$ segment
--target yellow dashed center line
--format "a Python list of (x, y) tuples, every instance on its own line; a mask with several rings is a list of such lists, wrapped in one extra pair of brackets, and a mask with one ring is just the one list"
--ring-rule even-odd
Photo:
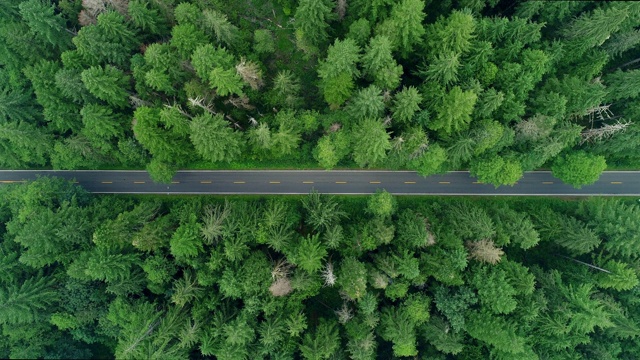
[(417, 182), (413, 181), (406, 181), (403, 183), (408, 184), (414, 184)]
[(306, 184), (312, 184), (315, 182), (311, 181), (304, 181), (301, 183)]
[(549, 181), (546, 181), (542, 182), (542, 184), (553, 184), (553, 182)]
[(177, 184), (181, 182), (178, 181), (172, 181), (171, 184)]
[(379, 184), (382, 182), (378, 181), (371, 181), (368, 183), (373, 184)]
[(342, 181), (337, 181), (334, 183), (339, 184), (345, 184), (348, 182)]
[(450, 184), (450, 182), (446, 182), (442, 181), (444, 182), (439, 182), (439, 184)]
[(611, 184), (622, 184), (622, 182), (611, 182)]
[(110, 181), (102, 181), (103, 184), (111, 184), (114, 182)]
[(235, 181), (232, 183), (237, 184), (245, 184), (245, 182), (243, 181)]
[(134, 181), (134, 184), (143, 184), (146, 182), (142, 181)]
[(268, 183), (273, 184), (280, 184), (280, 181), (271, 181)]
[(476, 181), (477, 182), (473, 182), (473, 184), (484, 184), (482, 182)]
[(200, 183), (205, 184), (210, 184), (213, 182), (211, 181), (200, 181)]
[(3, 180), (1, 181), (0, 182), (1, 183), (11, 183), (22, 182), (26, 182), (26, 180), (15, 181), (13, 180)]

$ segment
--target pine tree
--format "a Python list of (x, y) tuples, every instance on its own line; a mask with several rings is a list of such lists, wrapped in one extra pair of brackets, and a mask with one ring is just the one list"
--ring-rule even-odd
[(32, 34), (42, 38), (59, 49), (64, 50), (70, 47), (70, 34), (66, 30), (65, 21), (60, 14), (55, 14), (55, 6), (40, 0), (29, 0), (20, 3), (18, 7), (21, 16), (29, 27)]
[(429, 129), (439, 131), (445, 134), (450, 134), (467, 129), (471, 120), (471, 115), (477, 99), (477, 95), (472, 91), (463, 91), (460, 87), (456, 86), (443, 96), (439, 100), (435, 108), (437, 114), (436, 118), (427, 125)]
[(338, 349), (340, 342), (338, 330), (335, 323), (324, 319), (321, 320), (313, 333), (308, 332), (305, 335), (300, 346), (300, 350), (304, 358), (310, 360), (321, 360), (330, 358)]
[(238, 74), (235, 69), (231, 69), (225, 70), (219, 67), (216, 67), (211, 70), (208, 77), (210, 85), (216, 92), (219, 96), (227, 96), (231, 94), (241, 96), (243, 95), (241, 78)]
[(18, 284), (12, 284), (5, 288), (0, 288), (0, 323), (12, 325), (31, 323), (41, 320), (44, 314), (48, 310), (57, 302), (58, 294), (53, 288), (54, 278), (39, 276), (29, 278), (25, 280), (18, 286)]
[(213, 9), (205, 9), (202, 13), (202, 26), (215, 36), (219, 43), (223, 43), (229, 46), (234, 44), (238, 37), (239, 29), (228, 21), (227, 16)]
[(225, 120), (219, 115), (213, 116), (208, 113), (193, 118), (190, 124), (190, 138), (197, 152), (205, 159), (212, 162), (217, 162), (224, 161), (229, 162), (235, 159), (240, 153), (240, 140), (241, 134), (233, 130)]
[(379, 34), (383, 34), (389, 37), (395, 49), (399, 51), (403, 58), (407, 58), (412, 51), (415, 45), (420, 43), (425, 32), (422, 22), (425, 16), (424, 10), (425, 4), (423, 0), (403, 0), (394, 4), (388, 18), (380, 24), (376, 32)]
[(119, 70), (111, 65), (103, 67), (92, 67), (82, 72), (81, 77), (83, 82), (91, 94), (113, 106), (119, 108), (123, 108), (129, 105), (128, 97), (129, 81), (129, 77)]
[(296, 30), (300, 32), (305, 41), (312, 46), (318, 46), (328, 39), (327, 29), (329, 26), (329, 21), (333, 20), (334, 16), (332, 12), (334, 5), (332, 0), (301, 0), (294, 15)]
[(409, 123), (413, 117), (420, 109), (420, 104), (422, 101), (422, 97), (418, 90), (414, 87), (410, 86), (404, 88), (394, 96), (395, 97), (392, 108), (392, 118), (403, 123)]
[(391, 147), (389, 140), (391, 136), (387, 132), (382, 121), (372, 118), (361, 120), (356, 126), (352, 134), (353, 144), (353, 157), (356, 163), (361, 167), (367, 166), (371, 167), (381, 163), (386, 157), (386, 153)]
[(384, 111), (385, 105), (381, 90), (376, 85), (372, 85), (364, 89), (359, 90), (351, 99), (346, 108), (347, 112), (353, 117), (357, 119), (376, 118), (380, 117)]

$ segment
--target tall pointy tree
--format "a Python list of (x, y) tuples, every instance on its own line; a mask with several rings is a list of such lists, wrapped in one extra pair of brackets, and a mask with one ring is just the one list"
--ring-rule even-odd
[(12, 284), (5, 288), (0, 288), (0, 323), (11, 325), (30, 323), (43, 320), (42, 315), (58, 301), (58, 294), (53, 288), (55, 279), (51, 277), (32, 277), (27, 279), (20, 284)]

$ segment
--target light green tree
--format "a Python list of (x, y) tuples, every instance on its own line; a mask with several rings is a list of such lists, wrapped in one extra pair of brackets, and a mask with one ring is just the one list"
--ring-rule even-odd
[(481, 182), (490, 183), (496, 186), (496, 188), (501, 185), (514, 185), (523, 175), (523, 171), (520, 163), (515, 160), (505, 159), (497, 155), (484, 159), (478, 160), (471, 165), (470, 170), (471, 174), (477, 177)]
[(383, 34), (389, 37), (395, 49), (399, 51), (403, 58), (407, 58), (414, 49), (414, 46), (420, 43), (425, 32), (422, 22), (425, 16), (424, 10), (425, 4), (423, 0), (403, 0), (394, 4), (389, 17), (382, 22), (376, 30), (376, 34)]
[(392, 107), (392, 115), (393, 119), (402, 123), (409, 123), (413, 117), (420, 109), (420, 104), (422, 100), (422, 96), (415, 87), (410, 86), (402, 89), (402, 91), (398, 92), (395, 96)]
[(119, 108), (124, 108), (129, 105), (128, 92), (130, 86), (129, 84), (130, 78), (120, 70), (110, 65), (103, 67), (92, 67), (83, 71), (81, 74), (82, 81), (91, 94), (102, 100), (106, 101), (110, 105)]
[(560, 179), (564, 182), (580, 189), (583, 185), (587, 185), (595, 183), (607, 166), (604, 156), (590, 154), (583, 151), (578, 151), (556, 158), (552, 166), (552, 172), (554, 176)]
[(437, 116), (431, 121), (427, 125), (429, 129), (441, 132), (448, 135), (463, 130), (467, 129), (471, 120), (471, 114), (474, 108), (478, 96), (472, 91), (465, 91), (456, 85), (453, 89), (443, 95), (439, 98), (435, 107)]
[(241, 144), (241, 134), (233, 130), (228, 122), (223, 119), (222, 115), (215, 115), (205, 112), (205, 113), (192, 119), (189, 125), (190, 131), (190, 139), (199, 155), (205, 159), (212, 162), (217, 162), (224, 161), (229, 162), (233, 160), (240, 154)]
[(360, 167), (371, 167), (381, 163), (387, 157), (387, 152), (391, 147), (389, 134), (386, 130), (381, 120), (373, 118), (366, 118), (355, 125), (352, 136), (353, 144), (353, 158)]

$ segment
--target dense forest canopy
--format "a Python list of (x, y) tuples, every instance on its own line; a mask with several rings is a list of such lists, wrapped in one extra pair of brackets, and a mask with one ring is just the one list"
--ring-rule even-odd
[(168, 181), (177, 168), (262, 167), (366, 167), (415, 170), (424, 175), (467, 168), (482, 181), (498, 185), (515, 183), (524, 171), (548, 167), (562, 180), (577, 187), (595, 181), (607, 165), (631, 168), (640, 166), (640, 126), (637, 122), (640, 88), (640, 2), (449, 0), (273, 0), (229, 1), (213, 0), (0, 0), (0, 168), (51, 167), (57, 169), (113, 168), (147, 168), (156, 181)]
[(640, 288), (639, 284), (640, 206), (627, 201), (597, 198), (584, 201), (532, 199), (395, 198), (384, 191), (365, 197), (331, 197), (313, 192), (306, 196), (254, 198), (96, 196), (60, 179), (42, 178), (30, 183), (0, 187), (0, 358), (59, 358), (180, 359), (184, 358), (249, 359), (389, 359), (402, 356), (414, 359), (638, 359), (640, 355)]

